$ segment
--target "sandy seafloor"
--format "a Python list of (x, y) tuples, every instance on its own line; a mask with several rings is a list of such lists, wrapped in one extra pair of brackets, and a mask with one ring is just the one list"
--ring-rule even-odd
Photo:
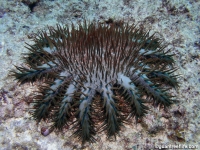
[[(0, 150), (9, 150), (13, 149), (24, 150), (30, 149), (47, 150), (75, 149), (100, 150), (120, 150), (155, 149), (155, 146), (162, 145), (188, 145), (196, 147), (196, 149), (200, 149), (200, 117), (199, 113), (200, 107), (200, 16), (200, 0), (136, 0), (83, 0), (40, 0), (31, 12), (29, 8), (26, 4), (29, 0), (24, 0), (24, 4), (19, 0), (0, 0), (0, 97)], [(22, 58), (22, 53), (28, 52), (25, 47), (25, 42), (32, 43), (26, 36), (43, 29), (47, 26), (56, 26), (57, 22), (59, 25), (82, 22), (83, 18), (90, 20), (94, 20), (104, 22), (110, 18), (116, 21), (124, 20), (125, 22), (142, 24), (145, 28), (150, 29), (155, 32), (169, 44), (168, 48), (172, 48), (171, 53), (175, 55), (176, 65), (179, 69), (176, 73), (181, 75), (179, 79), (180, 87), (176, 92), (171, 90), (181, 102), (173, 105), (167, 112), (151, 107), (151, 111), (144, 119), (144, 123), (136, 125), (134, 121), (124, 127), (121, 131), (119, 136), (115, 140), (107, 140), (105, 134), (103, 133), (97, 135), (98, 142), (92, 144), (87, 142), (83, 147), (74, 139), (69, 137), (71, 131), (60, 134), (53, 132), (49, 135), (44, 137), (39, 130), (46, 125), (43, 121), (38, 127), (34, 120), (30, 119), (30, 114), (25, 109), (29, 107), (27, 103), (30, 99), (29, 93), (35, 88), (28, 84), (21, 86), (17, 85), (16, 81), (7, 77), (9, 70), (13, 69), (15, 65), (23, 64)]]

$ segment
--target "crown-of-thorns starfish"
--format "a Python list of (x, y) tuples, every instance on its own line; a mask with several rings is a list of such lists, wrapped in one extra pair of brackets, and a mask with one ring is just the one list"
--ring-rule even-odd
[(43, 82), (33, 100), (33, 116), (39, 123), (42, 119), (52, 121), (52, 129), (57, 129), (61, 130), (66, 126), (71, 126), (74, 131), (74, 135), (83, 141), (95, 141), (94, 135), (99, 131), (106, 131), (108, 137), (115, 135), (119, 132), (123, 123), (134, 117), (136, 121), (147, 113), (148, 108), (144, 103), (149, 102), (157, 106), (169, 107), (173, 102), (173, 96), (168, 93), (169, 89), (178, 87), (177, 77), (174, 74), (175, 68), (173, 59), (166, 47), (161, 40), (155, 37), (155, 35), (149, 36), (149, 32), (145, 32), (134, 25), (125, 24), (121, 26), (98, 24), (100, 23), (88, 23), (85, 21), (82, 26), (81, 24), (76, 28), (72, 23), (71, 30), (68, 26), (62, 27), (58, 24), (56, 29), (49, 27), (47, 31), (42, 31), (33, 39), (35, 43), (31, 45), (27, 44), (28, 53), (24, 56), (26, 67), (16, 66), (16, 70), (12, 71), (12, 75), (22, 84), (28, 82), (32, 83), (38, 81)]

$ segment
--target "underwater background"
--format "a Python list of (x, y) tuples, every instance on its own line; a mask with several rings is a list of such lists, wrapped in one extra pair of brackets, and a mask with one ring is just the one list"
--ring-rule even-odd
[[(183, 145), (194, 146), (194, 149), (200, 149), (200, 131), (199, 127), (200, 123), (200, 116), (199, 112), (200, 108), (200, 12), (200, 1), (196, 0), (160, 0), (158, 1), (148, 0), (50, 0), (0, 0), (0, 98), (0, 150), (19, 149), (36, 149), (40, 150), (71, 149), (79, 149), (92, 150), (101, 149), (105, 150), (142, 149), (155, 149), (162, 145)], [(43, 121), (37, 126), (35, 121), (30, 118), (31, 116), (27, 110), (31, 101), (32, 94), (36, 89), (35, 85), (26, 84), (19, 86), (12, 78), (8, 78), (9, 70), (14, 69), (14, 65), (23, 65), (22, 57), (22, 53), (26, 53), (25, 43), (34, 44), (27, 36), (32, 36), (40, 30), (43, 30), (50, 26), (56, 27), (56, 24), (64, 25), (73, 23), (75, 25), (85, 20), (96, 21), (109, 24), (122, 21), (136, 24), (140, 27), (156, 32), (158, 36), (166, 41), (171, 52), (174, 56), (175, 64), (178, 67), (177, 74), (180, 74), (179, 81), (179, 88), (175, 91), (169, 91), (175, 94), (180, 102), (170, 107), (167, 112), (151, 106), (150, 110), (144, 118), (144, 122), (136, 124), (135, 121), (131, 122), (123, 127), (116, 139), (107, 139), (105, 134), (99, 134), (95, 137), (99, 140), (95, 143), (87, 143), (83, 146), (74, 139), (69, 136), (73, 133), (69, 130), (64, 133), (59, 133), (53, 132), (47, 136), (41, 135), (41, 130), (47, 128), (47, 124)]]

